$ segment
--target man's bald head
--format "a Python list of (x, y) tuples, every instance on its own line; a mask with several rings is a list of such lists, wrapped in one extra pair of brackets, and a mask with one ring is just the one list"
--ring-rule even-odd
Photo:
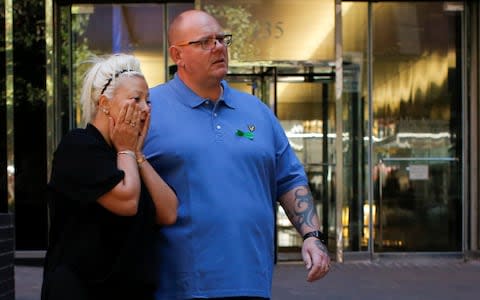
[(171, 23), (169, 27), (168, 34), (168, 42), (170, 46), (174, 45), (179, 42), (185, 40), (185, 35), (193, 28), (197, 26), (201, 26), (205, 22), (214, 22), (218, 25), (218, 21), (212, 16), (204, 11), (200, 10), (187, 10), (178, 15)]

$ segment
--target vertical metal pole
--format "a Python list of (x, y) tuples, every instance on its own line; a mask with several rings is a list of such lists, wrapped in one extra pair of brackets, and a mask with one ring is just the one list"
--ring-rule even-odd
[(56, 107), (54, 99), (54, 73), (55, 75), (54, 66), (54, 43), (53, 39), (54, 37), (53, 24), (54, 20), (53, 15), (53, 0), (45, 0), (45, 31), (46, 53), (46, 120), (47, 124), (46, 129), (47, 130), (46, 135), (47, 140), (46, 143), (47, 147), (46, 151), (47, 169), (47, 178), (48, 180), (51, 168), (51, 159), (53, 156), (54, 149), (56, 145), (55, 142), (55, 125), (57, 121), (55, 110)]
[(336, 134), (335, 144), (336, 160), (335, 174), (336, 188), (336, 251), (336, 262), (343, 262), (343, 232), (342, 215), (344, 187), (343, 180), (343, 100), (342, 96), (343, 90), (343, 59), (342, 26), (342, 0), (335, 0), (335, 74), (335, 88), (336, 116), (335, 120)]
[[(330, 201), (329, 175), (330, 168), (329, 157), (329, 144), (328, 137), (329, 127), (328, 120), (329, 92), (329, 84), (323, 81), (322, 86), (322, 96), (321, 100), (322, 104), (322, 166), (322, 193), (323, 197), (322, 212), (322, 231), (327, 233), (329, 228), (328, 223), (329, 223), (328, 216)], [(327, 247), (328, 245), (328, 238), (327, 240)], [(305, 154), (308, 151), (304, 151)], [(307, 162), (306, 158), (304, 161)]]
[(479, 195), (478, 191), (479, 165), (478, 150), (479, 152), (479, 143), (478, 134), (480, 130), (480, 126), (478, 120), (479, 108), (478, 104), (479, 94), (479, 62), (480, 26), (480, 5), (477, 3), (472, 3), (469, 11), (474, 21), (470, 23), (472, 35), (472, 47), (471, 51), (472, 59), (471, 63), (472, 69), (472, 73), (470, 85), (472, 89), (470, 101), (472, 104), (470, 111), (474, 113), (469, 119), (474, 120), (470, 129), (472, 139), (471, 142), (472, 147), (471, 148), (472, 157), (471, 166), (473, 166), (471, 176), (472, 180), (470, 186), (471, 218), (471, 237), (470, 250), (479, 250), (479, 226)]
[(370, 259), (373, 260), (374, 248), (374, 231), (373, 212), (374, 194), (373, 169), (374, 165), (373, 161), (373, 98), (372, 96), (373, 88), (373, 36), (372, 3), (368, 2), (368, 13), (367, 55), (368, 101), (368, 156), (368, 194), (369, 216), (369, 233), (368, 250), (370, 254)]
[[(45, 0), (45, 31), (46, 53), (46, 132), (46, 147), (47, 175), (46, 173), (47, 183), (50, 178), (51, 168), (52, 163), (51, 163), (56, 144), (56, 136), (57, 130), (56, 125), (58, 121), (56, 111), (57, 106), (55, 102), (55, 84), (54, 86), (55, 78), (55, 67), (54, 30), (54, 9), (53, 0)], [(50, 216), (51, 212), (47, 206), (47, 232), (49, 232), (51, 227), (50, 220)], [(47, 235), (47, 244), (49, 244), (49, 235)]]
[(272, 68), (273, 82), (273, 100), (274, 98), (273, 106), (273, 110), (275, 115), (277, 116), (277, 108), (278, 106), (277, 101), (278, 103), (277, 95), (277, 91), (278, 77), (277, 68), (276, 66)]
[[(478, 19), (480, 11), (478, 3), (466, 3), (462, 15), (462, 35), (461, 39), (462, 47), (462, 104), (463, 136), (469, 138), (463, 139), (461, 167), (462, 167), (462, 198), (462, 251), (464, 254), (468, 251), (478, 249), (478, 160), (478, 131), (479, 127), (478, 118), (478, 60), (479, 24)], [(471, 33), (470, 37), (470, 54), (467, 50), (468, 28)], [(467, 55), (471, 55), (470, 64), (470, 70), (466, 68)], [(468, 98), (468, 86), (470, 86), (470, 102)]]
[[(273, 80), (273, 106), (272, 108), (274, 113), (278, 118), (277, 109), (278, 105), (277, 103), (278, 101), (277, 96), (278, 75), (276, 66), (275, 66), (271, 68)], [(274, 238), (275, 248), (275, 254), (274, 258), (276, 264), (277, 263), (279, 250), (278, 249), (278, 231), (277, 222), (278, 202), (276, 201), (275, 209), (274, 213), (275, 231), (274, 229), (275, 234)], [(263, 78), (262, 89), (264, 89), (265, 91), (266, 86), (265, 81)], [(260, 71), (261, 75), (265, 74), (263, 66), (262, 68), (261, 66)]]
[(8, 198), (7, 203), (9, 210), (13, 208), (15, 200), (15, 180), (14, 145), (14, 72), (13, 67), (14, 63), (13, 59), (13, 0), (5, 0), (5, 56), (6, 66), (5, 70), (6, 100), (6, 127), (7, 135), (6, 139), (7, 145), (7, 175), (8, 177), (7, 182)]

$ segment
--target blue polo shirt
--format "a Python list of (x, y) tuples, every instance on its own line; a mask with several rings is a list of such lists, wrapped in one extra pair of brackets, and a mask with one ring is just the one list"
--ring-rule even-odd
[(233, 89), (223, 80), (223, 96), (215, 102), (199, 97), (175, 75), (174, 79), (151, 89), (152, 111), (151, 124), (144, 148), (145, 155), (164, 180), (175, 189), (179, 200), (178, 219), (175, 225), (160, 228), (158, 239), (158, 248), (160, 253), (157, 300), (241, 296), (271, 297), (271, 288), (274, 258), (274, 227), (275, 201), (283, 194), (295, 187), (308, 184), (304, 169), (291, 148), (283, 129), (270, 109), (256, 97)]

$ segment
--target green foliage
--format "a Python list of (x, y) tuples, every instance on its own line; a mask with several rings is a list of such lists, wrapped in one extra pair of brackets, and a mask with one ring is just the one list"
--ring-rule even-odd
[(254, 16), (252, 14), (250, 9), (241, 5), (236, 6), (222, 5), (210, 5), (212, 4), (202, 7), (205, 11), (217, 18), (224, 30), (233, 34), (233, 42), (229, 51), (230, 55), (230, 59), (235, 61), (250, 60), (255, 57), (258, 51), (255, 45), (255, 34), (259, 31), (260, 25), (258, 21), (254, 20)]
[(45, 5), (43, 1), (35, 1), (13, 1), (13, 52), (14, 88), (15, 106), (18, 106), (25, 102), (30, 103), (37, 101), (44, 102), (46, 98), (45, 81), (45, 43)]

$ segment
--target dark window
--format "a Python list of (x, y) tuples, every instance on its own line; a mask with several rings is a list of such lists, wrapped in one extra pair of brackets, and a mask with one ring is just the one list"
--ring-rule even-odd
[(45, 20), (45, 7), (43, 1), (29, 0), (25, 1), (14, 1), (13, 10), (13, 50), (14, 64), (13, 68), (14, 78), (14, 150), (15, 172), (15, 202), (14, 206), (15, 214), (16, 244), (17, 250), (33, 250), (46, 248), (47, 232), (47, 216), (45, 200), (46, 194), (47, 167), (46, 162), (46, 85)]

